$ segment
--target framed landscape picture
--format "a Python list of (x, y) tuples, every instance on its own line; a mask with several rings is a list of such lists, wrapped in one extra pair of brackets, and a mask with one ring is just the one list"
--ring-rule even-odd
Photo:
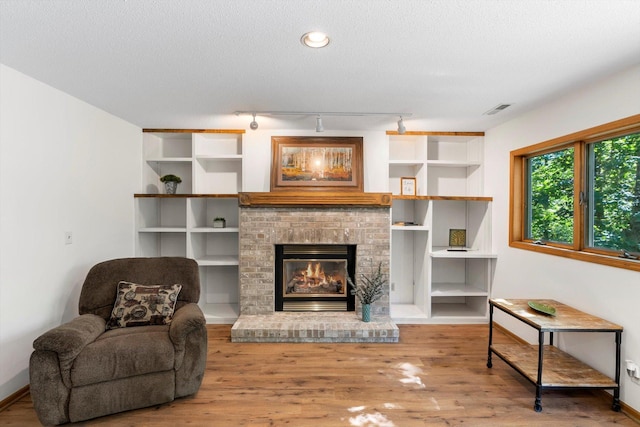
[(271, 191), (284, 190), (320, 190), (363, 191), (363, 137), (287, 137), (273, 136), (272, 141)]

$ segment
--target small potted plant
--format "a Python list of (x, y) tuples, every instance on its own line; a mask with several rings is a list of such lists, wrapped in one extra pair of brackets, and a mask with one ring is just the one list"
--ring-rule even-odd
[(362, 306), (362, 320), (368, 323), (371, 319), (371, 304), (381, 298), (383, 294), (383, 285), (387, 282), (382, 273), (381, 269), (382, 263), (379, 263), (376, 271), (372, 277), (362, 274), (360, 284), (357, 285), (353, 283), (349, 276), (346, 280), (351, 288), (351, 294), (357, 296)]
[(168, 174), (161, 177), (159, 180), (165, 184), (165, 188), (166, 194), (176, 194), (177, 186), (178, 184), (182, 182), (181, 178), (178, 176), (172, 174)]
[(216, 228), (225, 228), (226, 226), (226, 221), (224, 217), (215, 217), (213, 221), (213, 227)]

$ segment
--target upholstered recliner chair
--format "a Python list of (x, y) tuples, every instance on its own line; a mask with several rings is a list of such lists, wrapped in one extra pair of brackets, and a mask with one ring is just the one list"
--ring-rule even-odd
[(106, 261), (96, 265), (89, 271), (82, 288), (79, 303), (79, 317), (45, 333), (34, 341), (34, 349), (30, 361), (30, 389), (35, 410), (41, 422), (46, 425), (52, 425), (80, 421), (123, 411), (165, 403), (197, 392), (203, 379), (207, 350), (207, 334), (204, 316), (198, 305), (200, 286), (197, 262), (191, 259), (174, 257), (155, 258), (129, 258)]

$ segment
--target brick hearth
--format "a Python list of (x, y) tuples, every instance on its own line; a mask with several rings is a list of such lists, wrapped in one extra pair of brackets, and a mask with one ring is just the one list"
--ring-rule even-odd
[(399, 329), (388, 316), (380, 316), (367, 323), (361, 321), (360, 317), (354, 312), (322, 312), (318, 313), (282, 312), (277, 312), (269, 315), (241, 315), (237, 322), (232, 326), (231, 337), (233, 342), (374, 342), (398, 342), (399, 334)]

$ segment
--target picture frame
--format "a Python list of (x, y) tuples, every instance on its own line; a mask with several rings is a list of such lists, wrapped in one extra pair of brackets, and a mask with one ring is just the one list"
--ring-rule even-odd
[(401, 191), (401, 195), (406, 196), (414, 196), (417, 194), (416, 177), (401, 177), (400, 181)]
[(466, 229), (449, 229), (449, 251), (466, 251)]
[(272, 136), (271, 191), (290, 190), (314, 190), (329, 191), (334, 190), (363, 192), (363, 137), (318, 137), (292, 136)]

